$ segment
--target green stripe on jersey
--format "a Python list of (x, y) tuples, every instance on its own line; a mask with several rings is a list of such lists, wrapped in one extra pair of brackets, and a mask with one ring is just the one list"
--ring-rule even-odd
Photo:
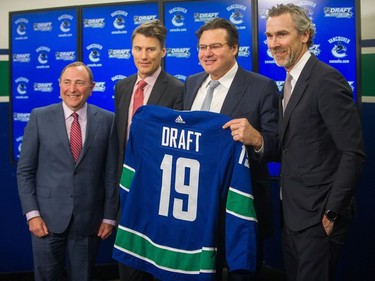
[(232, 188), (230, 188), (228, 192), (228, 194), (226, 206), (227, 211), (228, 211), (232, 214), (245, 219), (250, 220), (256, 221), (256, 215), (254, 207), (253, 196), (250, 194), (248, 194)]
[(135, 170), (124, 164), (123, 167), (122, 173), (120, 181), (120, 185), (129, 190), (130, 186), (134, 176), (135, 172)]
[(165, 270), (189, 274), (197, 274), (201, 272), (210, 273), (215, 273), (215, 266), (216, 248), (206, 248), (190, 251), (167, 247), (152, 242), (151, 239), (142, 234), (123, 227), (119, 226), (117, 233), (115, 244), (116, 248), (131, 255), (135, 256)]

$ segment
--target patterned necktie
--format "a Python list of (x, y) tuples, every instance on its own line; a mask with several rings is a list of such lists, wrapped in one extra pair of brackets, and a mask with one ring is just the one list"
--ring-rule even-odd
[(287, 106), (287, 105), (292, 94), (292, 88), (291, 81), (293, 77), (289, 74), (291, 73), (287, 73), (287, 77), (284, 84), (284, 92), (283, 90), (284, 98), (284, 108), (283, 106), (284, 111), (284, 113)]
[(73, 111), (72, 116), (74, 119), (71, 126), (70, 133), (70, 148), (74, 159), (77, 163), (77, 161), (80, 155), (82, 148), (82, 139), (81, 128), (78, 119), (78, 115), (75, 111), (74, 113)]
[(213, 97), (213, 95), (214, 89), (220, 85), (220, 82), (216, 80), (211, 80), (209, 83), (209, 85), (206, 96), (202, 105), (201, 110), (208, 111), (210, 110)]
[(143, 105), (144, 97), (144, 90), (143, 92), (144, 87), (148, 84), (143, 80), (140, 80), (137, 87), (134, 97), (133, 104), (133, 106), (132, 117), (136, 111), (139, 107)]

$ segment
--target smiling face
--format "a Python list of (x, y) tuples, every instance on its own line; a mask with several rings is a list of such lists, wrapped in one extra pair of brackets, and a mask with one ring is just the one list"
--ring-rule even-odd
[(88, 98), (91, 94), (95, 84), (94, 82), (90, 80), (89, 75), (86, 69), (82, 66), (73, 66), (65, 69), (60, 78), (60, 95), (63, 101), (71, 110), (76, 111), (80, 109), (84, 105)]
[(157, 38), (153, 37), (147, 37), (142, 34), (136, 34), (133, 39), (132, 46), (132, 53), (134, 58), (134, 62), (138, 70), (138, 73), (142, 79), (146, 78), (146, 77), (151, 75), (158, 69), (161, 64), (162, 59), (166, 53), (166, 49), (161, 47), (161, 44)]
[(213, 80), (218, 80), (228, 72), (234, 65), (236, 61), (236, 55), (238, 51), (238, 45), (230, 46), (228, 45), (227, 34), (227, 30), (220, 28), (216, 29), (207, 30), (203, 31), (199, 40), (199, 45), (202, 46), (203, 45), (208, 46), (212, 44), (220, 43), (221, 47), (213, 50), (207, 46), (206, 50), (199, 50), (198, 56), (200, 63), (206, 72), (210, 75)]
[(292, 17), (290, 13), (286, 13), (278, 16), (273, 17), (269, 17), (267, 21), (266, 28), (267, 44), (274, 58), (277, 65), (285, 68), (289, 72), (300, 59), (303, 55), (308, 49), (307, 44), (306, 44), (309, 38), (309, 34), (307, 31), (302, 34), (298, 33), (294, 22)]

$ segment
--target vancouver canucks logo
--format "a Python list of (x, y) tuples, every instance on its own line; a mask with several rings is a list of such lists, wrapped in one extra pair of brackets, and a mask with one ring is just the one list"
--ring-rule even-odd
[(21, 95), (22, 95), (26, 94), (27, 90), (27, 87), (25, 83), (19, 83), (17, 87), (17, 92)]
[(347, 48), (348, 47), (344, 46), (340, 41), (335, 44), (331, 51), (333, 55), (337, 58), (343, 58), (347, 56), (346, 51), (347, 53)]
[(235, 9), (230, 16), (230, 21), (234, 24), (242, 24), (243, 22), (244, 15), (237, 9)]
[(172, 24), (177, 27), (183, 26), (184, 24), (184, 19), (185, 19), (183, 15), (181, 13), (177, 13), (173, 16), (172, 20)]
[(125, 20), (121, 15), (117, 15), (115, 18), (114, 22), (113, 23), (114, 27), (117, 29), (124, 29), (125, 27)]
[(90, 61), (94, 62), (98, 62), (100, 59), (100, 54), (99, 50), (98, 50), (94, 48), (95, 49), (90, 50), (89, 57)]
[(17, 34), (20, 34), (18, 35), (22, 36), (26, 34), (26, 25), (22, 23), (18, 25), (17, 30)]
[(69, 32), (71, 27), (70, 22), (68, 21), (62, 21), (60, 25), (60, 30), (63, 32)]
[(44, 64), (48, 63), (48, 54), (44, 52), (41, 52), (38, 57), (38, 61), (40, 64)]

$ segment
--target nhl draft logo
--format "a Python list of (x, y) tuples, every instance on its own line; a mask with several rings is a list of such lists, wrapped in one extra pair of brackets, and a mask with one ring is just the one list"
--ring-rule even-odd
[(353, 7), (325, 7), (324, 10), (324, 16), (326, 17), (345, 18), (352, 18), (353, 16)]
[(218, 17), (219, 15), (219, 13), (217, 12), (211, 12), (209, 13), (194, 13), (194, 22), (202, 22), (207, 23), (207, 22), (212, 20)]
[(95, 85), (93, 91), (96, 92), (103, 92), (106, 90), (106, 86), (105, 83), (107, 82), (95, 82)]
[(33, 86), (34, 86), (34, 91), (37, 92), (52, 92), (53, 90), (53, 83), (41, 83), (35, 82)]
[(83, 22), (83, 27), (86, 28), (104, 28), (105, 24), (105, 19), (103, 18), (97, 18), (95, 19), (84, 19)]
[(56, 52), (55, 53), (55, 58), (56, 60), (71, 61), (75, 60), (76, 54), (75, 56), (75, 51), (58, 51)]
[(186, 82), (187, 76), (185, 75), (181, 74), (177, 74), (173, 76), (180, 80), (184, 82), (185, 80)]
[(151, 21), (157, 19), (157, 15), (142, 15), (140, 16), (134, 16), (133, 19), (134, 25), (140, 25), (149, 21)]
[(320, 44), (315, 44), (309, 48), (309, 51), (316, 56), (318, 56), (321, 52), (320, 48)]
[(191, 54), (190, 52), (190, 48), (168, 48), (167, 51), (167, 57), (185, 58), (189, 58)]
[(33, 26), (34, 31), (37, 31), (48, 32), (52, 30), (52, 22), (43, 22), (39, 23), (34, 23)]
[(22, 113), (14, 112), (13, 115), (13, 120), (16, 121), (24, 122), (28, 122), (30, 118), (30, 113)]
[(130, 49), (109, 49), (108, 52), (108, 56), (109, 58), (118, 59), (129, 59), (131, 57), (131, 53)]

